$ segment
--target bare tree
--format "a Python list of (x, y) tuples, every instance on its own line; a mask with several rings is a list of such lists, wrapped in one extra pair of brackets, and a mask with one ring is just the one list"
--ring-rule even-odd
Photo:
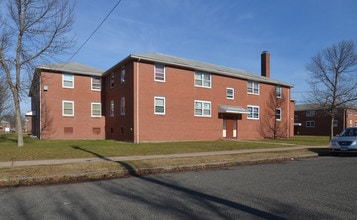
[(356, 44), (352, 41), (342, 41), (336, 44), (335, 44), (328, 48), (323, 50), (313, 57), (306, 67), (310, 74), (309, 86), (311, 87), (311, 91), (308, 100), (310, 103), (314, 103), (326, 111), (331, 117), (331, 127), (330, 138), (333, 138), (333, 122), (338, 109), (338, 108), (351, 105), (355, 106), (357, 99), (357, 78), (356, 73), (357, 61)]
[(26, 84), (32, 81), (30, 78), (26, 78), (24, 72), (29, 71), (33, 71), (34, 67), (39, 60), (43, 62), (57, 56), (73, 46), (73, 39), (69, 37), (68, 33), (72, 29), (73, 19), (73, 5), (67, 0), (7, 0), (6, 3), (2, 2), (3, 9), (0, 13), (8, 13), (0, 17), (0, 67), (6, 76), (7, 82), (12, 93), (16, 116), (16, 128), (18, 136), (18, 146), (23, 146), (23, 137), (20, 104), (21, 95), (25, 94)]
[(277, 89), (272, 89), (270, 93), (269, 94), (269, 98), (267, 101), (265, 109), (264, 114), (262, 117), (260, 129), (261, 133), (264, 138), (274, 139), (286, 137), (286, 123), (285, 123), (281, 120), (282, 114), (282, 109), (286, 101), (286, 99), (282, 97), (281, 91), (279, 88), (279, 93), (277, 92), (278, 86)]

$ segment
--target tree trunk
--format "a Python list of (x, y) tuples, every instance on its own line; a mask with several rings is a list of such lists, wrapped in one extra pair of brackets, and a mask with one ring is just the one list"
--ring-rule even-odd
[(18, 147), (22, 147), (24, 145), (23, 136), (22, 122), (21, 117), (20, 102), (19, 98), (18, 93), (15, 93), (13, 94), (14, 98), (15, 107), (16, 115), (16, 129), (18, 137), (17, 140), (17, 145)]
[(334, 137), (334, 133), (333, 129), (334, 123), (334, 114), (331, 115), (330, 131), (330, 140)]

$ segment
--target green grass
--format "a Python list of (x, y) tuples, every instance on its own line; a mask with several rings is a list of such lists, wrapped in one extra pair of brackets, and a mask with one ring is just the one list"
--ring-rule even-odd
[(315, 146), (328, 144), (328, 137), (308, 136), (296, 136), (290, 139), (278, 140), (241, 141), (210, 141), (155, 143), (144, 143), (138, 144), (122, 142), (111, 140), (39, 140), (28, 136), (24, 136), (24, 147), (17, 147), (16, 138), (18, 137), (14, 134), (7, 134), (5, 135), (0, 135), (0, 161), (25, 160), (57, 159), (66, 158), (106, 157), (119, 156), (143, 155), (166, 154), (213, 151), (228, 150), (250, 149), (259, 148), (269, 148), (286, 146), (303, 145)]

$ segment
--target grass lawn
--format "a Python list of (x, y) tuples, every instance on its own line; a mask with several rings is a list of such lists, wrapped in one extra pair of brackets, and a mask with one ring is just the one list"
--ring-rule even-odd
[(17, 136), (14, 134), (8, 134), (4, 135), (0, 135), (0, 161), (30, 160), (53, 159), (75, 158), (124, 156), (137, 155), (173, 154), (178, 153), (201, 152), (214, 151), (248, 149), (260, 148), (289, 147), (299, 145), (317, 146), (320, 145), (328, 145), (329, 137), (311, 136), (296, 136), (290, 139), (279, 140), (239, 141), (206, 141), (184, 142), (143, 143), (138, 144), (122, 142), (111, 140), (39, 140), (28, 136), (24, 136), (25, 147), (17, 147), (16, 140)]

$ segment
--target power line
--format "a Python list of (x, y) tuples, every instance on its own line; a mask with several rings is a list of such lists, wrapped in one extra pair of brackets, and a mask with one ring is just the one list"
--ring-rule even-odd
[(110, 11), (104, 18), (101, 22), (89, 36), (82, 44), (73, 55), (69, 58), (67, 62), (68, 62), (73, 59), (74, 56), (78, 54), (78, 53), (87, 43), (99, 29), (107, 19), (117, 7), (122, 1), (123, 0), (119, 0)]

